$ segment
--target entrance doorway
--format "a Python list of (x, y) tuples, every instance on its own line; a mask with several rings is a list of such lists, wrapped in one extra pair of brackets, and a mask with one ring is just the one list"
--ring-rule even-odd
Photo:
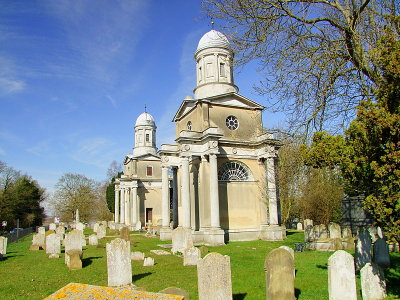
[(150, 220), (152, 223), (152, 212), (153, 208), (146, 208), (146, 225)]

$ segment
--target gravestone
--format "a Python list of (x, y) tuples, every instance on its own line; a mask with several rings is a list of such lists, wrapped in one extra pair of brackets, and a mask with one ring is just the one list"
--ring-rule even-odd
[(303, 230), (303, 224), (299, 222), (299, 224), (298, 222), (296, 226), (297, 230)]
[(137, 261), (140, 260), (144, 260), (145, 256), (143, 252), (141, 252), (135, 251), (131, 253), (131, 260)]
[(363, 228), (360, 228), (356, 241), (355, 255), (356, 265), (356, 269), (359, 270), (367, 263), (372, 262), (372, 243), (370, 234), (367, 229)]
[(306, 227), (305, 228), (304, 235), (304, 239), (306, 243), (313, 241), (313, 226), (309, 225)]
[(294, 261), (295, 256), (294, 258), (294, 251), (291, 247), (285, 246), (280, 246), (279, 248), (286, 250), (290, 253)]
[(0, 236), (0, 254), (4, 254), (3, 255), (7, 254), (7, 243), (8, 239), (6, 237)]
[(130, 241), (129, 227), (125, 226), (120, 229), (120, 238), (124, 239), (126, 241)]
[(35, 246), (30, 248), (32, 249), (30, 250), (34, 250), (45, 249), (45, 241), (46, 237), (45, 234), (37, 233), (38, 234), (34, 234), (32, 238), (32, 246)]
[(313, 221), (314, 220), (309, 219), (305, 219), (304, 222), (304, 228), (307, 228), (307, 226), (312, 226), (313, 227), (314, 226)]
[(49, 254), (49, 258), (59, 258), (59, 256), (61, 252), (61, 245), (60, 236), (54, 233), (52, 233), (46, 237), (46, 254)]
[(271, 251), (266, 258), (264, 265), (266, 280), (266, 299), (283, 300), (295, 300), (294, 291), (294, 271), (295, 273), (293, 257), (290, 252), (282, 248), (278, 248)]
[(105, 237), (106, 235), (106, 226), (102, 224), (101, 223), (98, 227), (98, 229), (97, 233), (98, 239), (101, 239)]
[(108, 286), (120, 286), (127, 285), (132, 283), (132, 271), (131, 262), (130, 243), (120, 238), (117, 238), (110, 242), (106, 244), (107, 260)]
[(380, 267), (384, 269), (389, 268), (390, 266), (390, 259), (388, 246), (385, 240), (381, 238), (378, 238), (374, 244), (373, 247), (373, 261)]
[(150, 257), (146, 257), (145, 259), (144, 257), (144, 261), (143, 266), (154, 266), (154, 258)]
[(339, 224), (335, 223), (331, 223), (328, 225), (329, 237), (332, 239), (338, 239), (342, 238), (341, 232), (341, 228)]
[(346, 239), (348, 238), (352, 238), (352, 232), (350, 227), (346, 227), (342, 229), (342, 238)]
[[(77, 250), (81, 252), (82, 252), (82, 232), (79, 230), (74, 229), (72, 231), (65, 235), (64, 243), (65, 247), (65, 252), (69, 251), (70, 250)], [(65, 256), (65, 263), (67, 263), (68, 258), (69, 257)]]
[(93, 227), (93, 232), (97, 233), (98, 231), (99, 224), (100, 223), (96, 222)]
[(89, 236), (89, 245), (97, 246), (98, 244), (98, 238), (96, 234), (93, 234)]
[(43, 234), (44, 235), (46, 231), (45, 228), (46, 227), (38, 227), (38, 234)]
[(379, 266), (373, 263), (366, 263), (362, 269), (360, 270), (361, 284), (362, 300), (379, 300), (383, 299), (387, 296), (386, 293), (386, 282), (385, 284), (383, 273)]
[(141, 221), (137, 221), (136, 226), (135, 224), (135, 229), (136, 231), (140, 231), (142, 228)]
[(328, 237), (328, 231), (326, 226), (324, 225), (326, 224), (322, 224), (314, 226), (314, 240), (325, 239), (329, 238)]
[(232, 299), (232, 288), (231, 277), (230, 256), (224, 256), (218, 253), (209, 253), (202, 259), (198, 262), (197, 266), (198, 284), (198, 288), (199, 300), (212, 300), (219, 299), (223, 300), (228, 299)]
[(329, 257), (328, 262), (328, 282), (329, 300), (357, 300), (356, 282), (355, 275), (354, 263), (354, 259), (352, 255), (343, 250), (339, 250)]
[(172, 231), (172, 253), (175, 253), (174, 254), (178, 252), (183, 253), (185, 249), (187, 249), (193, 247), (193, 242), (192, 237), (191, 230), (186, 228), (178, 227)]
[(57, 235), (59, 235), (61, 239), (63, 239), (65, 232), (65, 227), (63, 226), (58, 226), (55, 231)]
[(85, 227), (85, 225), (83, 223), (79, 222), (77, 224), (76, 222), (75, 229), (78, 230), (82, 231), (82, 234)]
[(82, 251), (76, 250), (70, 250), (65, 252), (66, 261), (67, 267), (71, 270), (75, 270), (82, 269)]
[(199, 249), (195, 247), (190, 247), (192, 248), (185, 249), (183, 253), (183, 264), (184, 266), (188, 266), (197, 265), (198, 262), (201, 258), (201, 254), (200, 249)]
[(55, 223), (50, 223), (49, 226), (49, 230), (54, 230), (55, 231), (57, 226), (56, 225)]

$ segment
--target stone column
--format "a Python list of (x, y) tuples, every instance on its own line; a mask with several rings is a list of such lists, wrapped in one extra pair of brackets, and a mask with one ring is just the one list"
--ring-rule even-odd
[(118, 189), (115, 185), (115, 209), (114, 218), (114, 222), (117, 223), (119, 222), (119, 187)]
[(131, 188), (129, 187), (125, 189), (125, 222), (126, 225), (130, 225), (130, 192)]
[(267, 186), (269, 205), (269, 224), (272, 225), (278, 225), (278, 207), (277, 198), (276, 185), (275, 174), (274, 157), (268, 157), (266, 161), (267, 161)]
[(137, 188), (136, 186), (131, 188), (130, 198), (131, 216), (131, 225), (136, 228), (137, 220), (138, 222), (137, 215)]
[(177, 172), (177, 168), (173, 168), (173, 172), (172, 191), (173, 193), (172, 197), (173, 205), (173, 228), (176, 228), (178, 225), (178, 187)]
[(168, 168), (166, 167), (162, 167), (162, 227), (169, 227), (169, 221), (170, 217), (169, 210), (169, 191), (168, 172)]
[(189, 159), (188, 157), (184, 157), (181, 159), (182, 163), (181, 167), (182, 169), (182, 199), (183, 221), (183, 227), (186, 228), (190, 228), (191, 220), (190, 198), (190, 191), (189, 187), (190, 183), (189, 176)]
[(120, 188), (120, 219), (120, 223), (123, 224), (125, 223), (125, 188)]
[(209, 156), (210, 170), (210, 209), (211, 223), (211, 227), (219, 229), (220, 227), (220, 220), (219, 205), (218, 182), (217, 158), (216, 154), (210, 154)]

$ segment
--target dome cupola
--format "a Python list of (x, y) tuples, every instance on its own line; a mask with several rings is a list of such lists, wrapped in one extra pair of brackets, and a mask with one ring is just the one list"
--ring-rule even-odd
[(134, 126), (135, 134), (135, 141), (133, 150), (133, 154), (135, 157), (144, 155), (149, 154), (156, 155), (157, 151), (156, 144), (156, 125), (153, 117), (147, 112), (143, 112), (137, 119)]

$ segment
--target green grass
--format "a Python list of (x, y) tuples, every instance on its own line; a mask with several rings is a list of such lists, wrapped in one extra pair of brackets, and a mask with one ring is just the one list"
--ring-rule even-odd
[[(83, 283), (107, 286), (106, 252), (104, 248), (98, 248), (94, 246), (88, 246), (84, 248), (83, 270), (69, 271), (64, 262), (64, 254), (58, 259), (48, 259), (43, 251), (28, 251), (32, 237), (28, 236), (19, 242), (10, 244), (4, 261), (0, 261), (0, 299), (42, 299), (71, 282)], [(250, 242), (232, 242), (225, 246), (219, 247), (207, 247), (212, 252), (217, 252), (230, 256), (232, 273), (232, 280), (234, 299), (258, 300), (265, 299), (265, 285), (264, 262), (266, 256), (269, 251), (282, 245), (293, 247), (294, 243), (304, 241), (302, 232), (290, 231), (285, 241), (279, 242), (254, 241)], [(197, 275), (195, 266), (184, 267), (180, 256), (158, 256), (149, 252), (153, 249), (163, 249), (156, 245), (164, 243), (155, 238), (147, 238), (142, 235), (133, 235), (131, 238), (134, 244), (131, 250), (145, 252), (145, 256), (155, 257), (156, 265), (152, 267), (142, 267), (143, 261), (132, 261), (133, 279), (134, 284), (148, 291), (156, 292), (170, 286), (174, 286), (187, 290), (190, 294), (191, 299), (197, 299)], [(327, 276), (327, 260), (332, 253), (324, 252), (306, 251), (302, 253), (295, 253), (296, 278), (295, 282), (296, 296), (300, 299), (328, 299)], [(389, 299), (396, 299), (400, 288), (400, 253), (392, 254), (392, 268), (386, 271), (386, 277), (388, 284)], [(104, 245), (111, 239), (105, 239), (100, 241)], [(360, 290), (359, 283), (359, 276), (357, 276), (358, 291)], [(92, 233), (88, 229), (85, 234)]]

